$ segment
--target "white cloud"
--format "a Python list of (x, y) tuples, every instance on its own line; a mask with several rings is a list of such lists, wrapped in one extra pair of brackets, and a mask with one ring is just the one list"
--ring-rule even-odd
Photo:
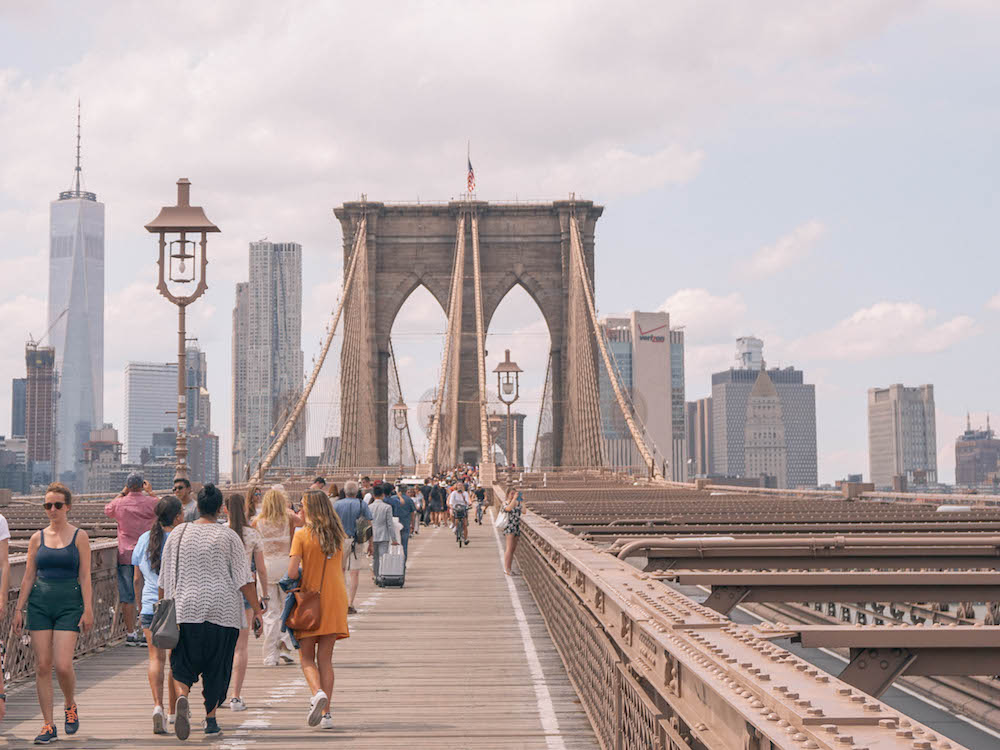
[(748, 308), (742, 296), (738, 291), (727, 295), (716, 295), (703, 288), (684, 288), (671, 295), (658, 309), (669, 313), (672, 327), (685, 326), (688, 338), (693, 341), (712, 341), (746, 332)]
[(1000, 291), (994, 295), (986, 302), (985, 307), (986, 309), (994, 311), (1000, 311)]
[(772, 244), (761, 248), (746, 262), (745, 268), (749, 274), (755, 277), (767, 277), (784, 270), (805, 258), (825, 233), (827, 227), (821, 222), (814, 219), (801, 224)]
[(914, 302), (891, 302), (883, 301), (857, 311), (828, 329), (804, 337), (788, 344), (788, 350), (793, 357), (810, 357), (839, 360), (860, 360), (904, 354), (929, 354), (943, 351), (955, 344), (978, 333), (979, 328), (974, 319), (964, 314), (938, 323), (938, 312)]

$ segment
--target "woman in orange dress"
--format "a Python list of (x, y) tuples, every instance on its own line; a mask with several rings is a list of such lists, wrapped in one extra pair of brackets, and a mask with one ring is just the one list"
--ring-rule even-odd
[(301, 668), (312, 693), (307, 723), (311, 728), (319, 724), (325, 729), (334, 727), (329, 707), (334, 685), (333, 649), (337, 640), (349, 637), (347, 618), (348, 599), (342, 568), (343, 547), (347, 536), (339, 517), (334, 511), (327, 495), (320, 490), (308, 490), (303, 497), (304, 528), (297, 530), (291, 545), (288, 572), (289, 577), (298, 578), (301, 570), (301, 586), (303, 590), (319, 592), (321, 616), (318, 628), (308, 631), (294, 631), (300, 646)]

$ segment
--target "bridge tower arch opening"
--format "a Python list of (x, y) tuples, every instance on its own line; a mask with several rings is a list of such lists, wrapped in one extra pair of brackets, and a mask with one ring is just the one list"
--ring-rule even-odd
[[(515, 457), (517, 466), (525, 466), (531, 463), (543, 402), (542, 396), (552, 348), (552, 340), (549, 325), (540, 306), (525, 285), (518, 279), (507, 291), (492, 311), (486, 323), (486, 360), (488, 411), (501, 417), (504, 422), (496, 421), (495, 443), (502, 448), (505, 457)], [(520, 376), (520, 397), (512, 408), (512, 446), (506, 446), (506, 410), (497, 397), (496, 375), (492, 372), (497, 364), (504, 360), (506, 350), (510, 350), (511, 356), (523, 370)]]
[[(386, 413), (373, 405), (387, 396), (389, 351), (388, 343), (396, 313), (410, 292), (422, 284), (454, 319), (454, 347), (447, 366), (434, 368), (444, 373), (439, 424), (443, 436), (437, 441), (434, 463), (446, 467), (471, 454), (481, 455), (481, 399), (478, 354), (476, 275), (473, 266), (473, 234), (478, 238), (480, 304), (483, 321), (489, 321), (505, 296), (516, 284), (524, 288), (539, 308), (549, 331), (552, 385), (552, 455), (554, 464), (599, 465), (601, 452), (593, 450), (599, 426), (582, 425), (573, 405), (591, 397), (578, 391), (596, 383), (597, 352), (579, 344), (593, 337), (571, 303), (580, 266), (571, 246), (571, 216), (576, 216), (585, 273), (594, 289), (594, 230), (603, 208), (583, 200), (503, 204), (466, 200), (440, 204), (387, 204), (367, 201), (346, 203), (333, 210), (343, 229), (345, 269), (352, 258), (356, 230), (363, 215), (367, 223), (364, 247), (364, 284), (350, 292), (345, 309), (345, 319), (356, 323), (345, 330), (342, 371), (349, 351), (356, 351), (355, 376), (341, 386), (342, 415), (357, 414), (342, 425), (341, 465), (355, 466), (387, 463), (389, 426)], [(361, 313), (351, 316), (349, 307)]]
[[(395, 360), (401, 392), (408, 407), (409, 429), (413, 444), (413, 450), (419, 461), (426, 454), (430, 422), (429, 416), (433, 410), (433, 399), (436, 393), (442, 346), (447, 325), (446, 300), (442, 303), (423, 283), (417, 282), (415, 286), (398, 299), (385, 301), (391, 306), (397, 305), (390, 328), (389, 340)], [(389, 465), (396, 465), (399, 451), (397, 431), (392, 424), (388, 424), (388, 447)], [(387, 408), (391, 408), (394, 395), (388, 392)], [(391, 392), (391, 372), (386, 388)], [(386, 352), (388, 346), (379, 349)]]

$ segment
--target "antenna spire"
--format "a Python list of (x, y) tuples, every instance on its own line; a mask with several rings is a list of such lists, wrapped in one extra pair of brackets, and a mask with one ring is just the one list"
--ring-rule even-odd
[(81, 164), (81, 101), (78, 97), (77, 127), (76, 138), (76, 154), (75, 177), (75, 183), (74, 188), (76, 193), (79, 194), (80, 190)]

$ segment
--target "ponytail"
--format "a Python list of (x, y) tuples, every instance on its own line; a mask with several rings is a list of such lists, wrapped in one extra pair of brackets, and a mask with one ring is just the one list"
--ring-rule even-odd
[(161, 556), (166, 527), (174, 526), (182, 512), (182, 506), (180, 500), (175, 495), (167, 495), (160, 499), (155, 508), (156, 518), (151, 526), (147, 553), (151, 569), (158, 574), (160, 573)]

